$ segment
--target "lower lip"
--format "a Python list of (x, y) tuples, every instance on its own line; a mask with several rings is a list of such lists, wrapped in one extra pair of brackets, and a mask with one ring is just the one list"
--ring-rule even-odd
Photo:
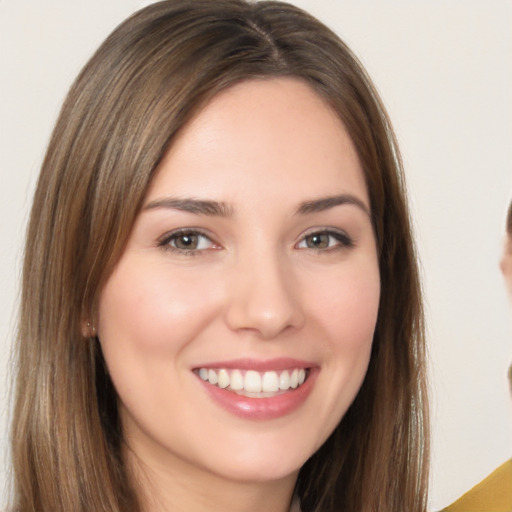
[(244, 419), (259, 420), (267, 420), (279, 418), (288, 415), (300, 407), (306, 400), (312, 389), (318, 373), (318, 369), (310, 369), (308, 377), (304, 383), (297, 388), (272, 397), (256, 398), (243, 396), (211, 384), (206, 381), (199, 380), (211, 398), (222, 407), (229, 412)]

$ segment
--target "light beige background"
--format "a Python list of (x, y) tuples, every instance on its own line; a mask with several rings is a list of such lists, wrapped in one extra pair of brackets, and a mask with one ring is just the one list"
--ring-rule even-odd
[[(497, 266), (501, 247), (506, 207), (512, 193), (512, 0), (294, 0), (339, 32), (362, 60), (377, 84), (394, 122), (404, 157), (425, 280), (432, 375), (433, 469), (430, 509), (435, 510), (449, 503), (512, 454), (512, 405), (507, 391), (506, 370), (512, 355), (511, 317)], [(7, 484), (7, 395), (10, 379), (9, 351), (12, 342), (24, 228), (40, 161), (61, 102), (74, 76), (94, 49), (123, 18), (146, 3), (135, 0), (0, 0), (0, 451), (0, 490)], [(0, 509), (5, 502), (5, 493), (0, 491)]]

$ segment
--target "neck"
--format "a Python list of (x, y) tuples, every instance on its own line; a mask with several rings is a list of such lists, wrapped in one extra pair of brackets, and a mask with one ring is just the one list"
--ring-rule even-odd
[(276, 481), (262, 482), (250, 482), (227, 479), (203, 469), (192, 467), (184, 460), (165, 467), (151, 466), (143, 462), (132, 453), (127, 456), (127, 461), (130, 468), (141, 503), (143, 512), (226, 512), (260, 512), (265, 509), (275, 512), (289, 512), (297, 475), (293, 474)]

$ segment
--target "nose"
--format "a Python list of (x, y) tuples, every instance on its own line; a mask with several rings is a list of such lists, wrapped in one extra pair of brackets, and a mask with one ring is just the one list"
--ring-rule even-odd
[(295, 329), (300, 329), (304, 322), (304, 313), (299, 297), (297, 283), (290, 268), (290, 263), (277, 255), (264, 255), (260, 254), (250, 258), (241, 258), (243, 262), (236, 265), (230, 280), (228, 293), (229, 297), (226, 312), (226, 322), (231, 330), (252, 333), (261, 338), (269, 340), (275, 338), (285, 331)]

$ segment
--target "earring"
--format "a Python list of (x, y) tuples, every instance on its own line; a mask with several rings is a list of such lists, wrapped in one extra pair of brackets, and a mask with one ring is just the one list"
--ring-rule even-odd
[(94, 338), (96, 337), (96, 330), (94, 325), (89, 322), (87, 322), (87, 328), (90, 335), (89, 337)]

